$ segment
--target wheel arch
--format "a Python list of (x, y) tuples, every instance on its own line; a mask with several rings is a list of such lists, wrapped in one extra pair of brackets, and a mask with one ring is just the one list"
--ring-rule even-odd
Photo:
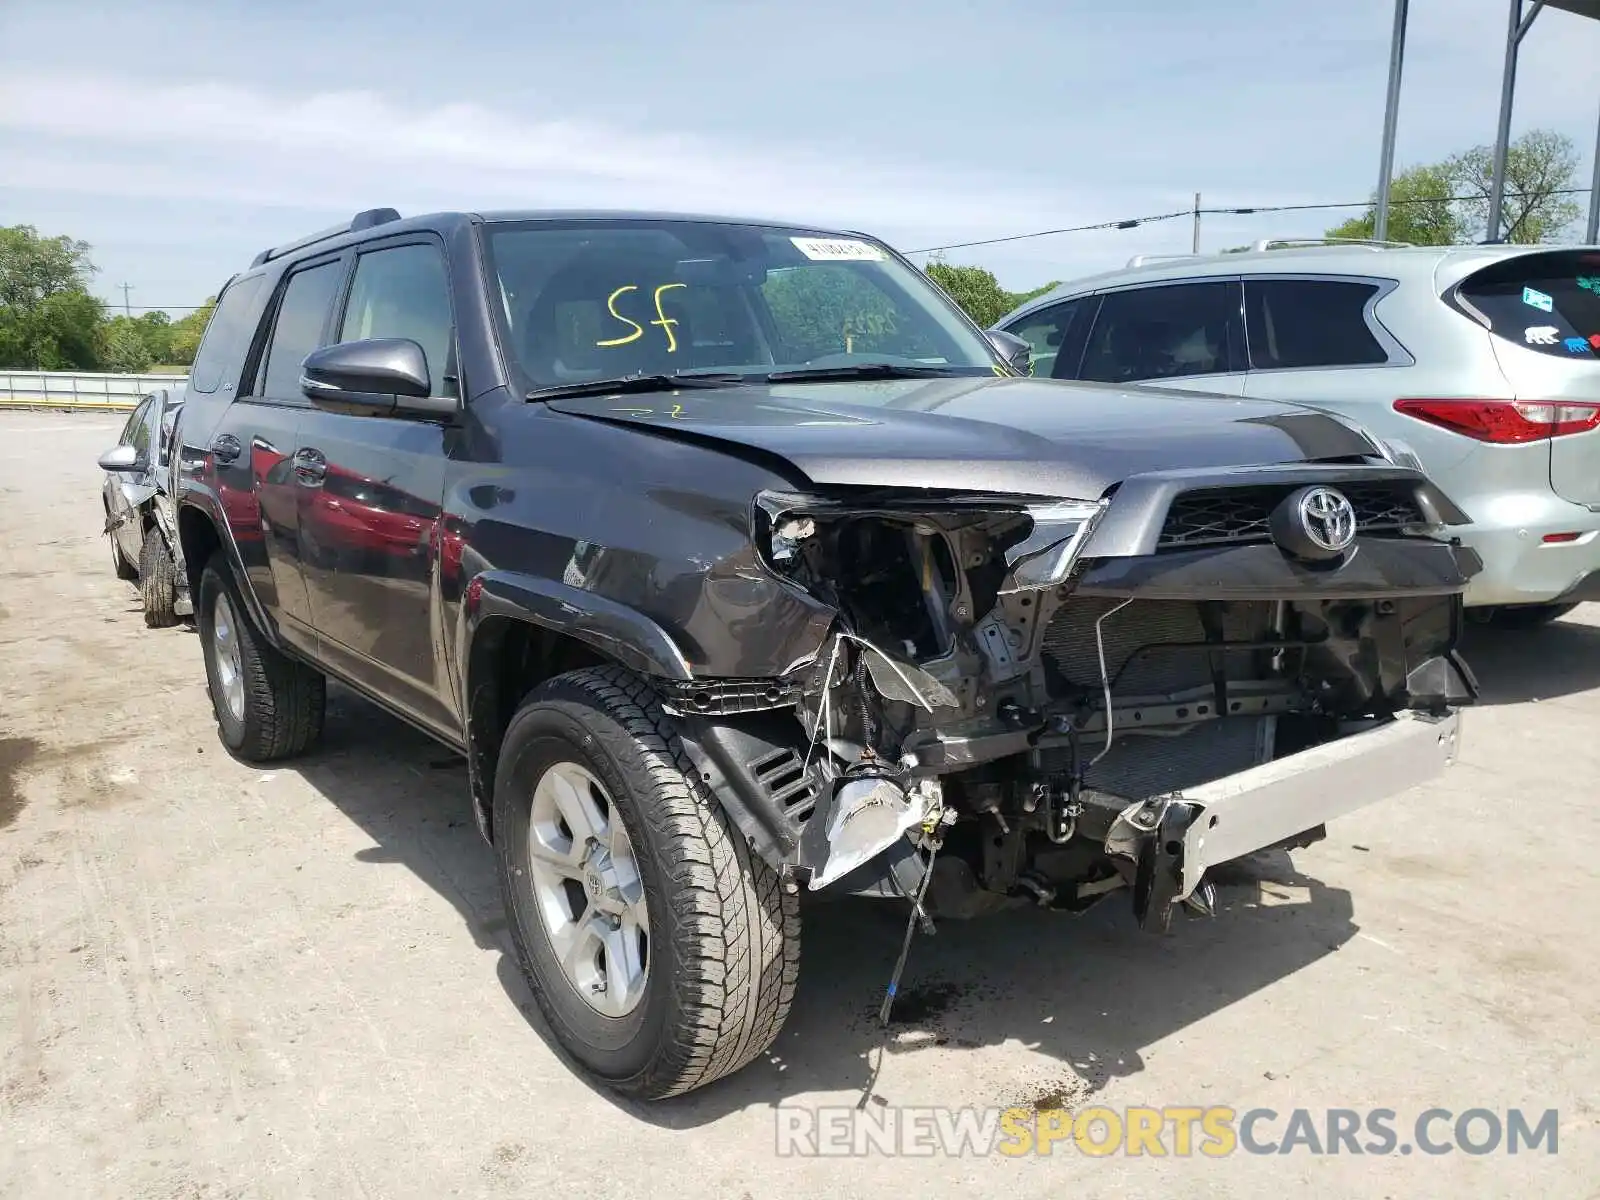
[(182, 558), (181, 567), (198, 615), (201, 576), (208, 562), (220, 549), (225, 553), (240, 595), (251, 619), (271, 645), (277, 646), (276, 627), (271, 623), (252, 588), (241, 557), (225, 527), (208, 508), (189, 498), (178, 505), (177, 516), (179, 545)]
[(692, 677), (686, 658), (669, 634), (648, 617), (614, 601), (555, 581), (515, 573), (490, 571), (475, 577), (468, 586), (464, 608), (465, 625), (460, 664), (467, 754), (475, 819), (483, 836), (492, 843), (493, 788), (500, 747), (511, 719), (528, 693), (551, 677), (587, 667), (620, 666), (643, 676), (685, 680)]

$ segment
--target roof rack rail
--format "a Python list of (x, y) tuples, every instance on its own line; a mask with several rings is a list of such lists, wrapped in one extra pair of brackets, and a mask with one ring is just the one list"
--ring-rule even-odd
[(1252, 251), (1259, 252), (1276, 249), (1327, 246), (1358, 246), (1373, 249), (1411, 247), (1413, 243), (1401, 241), (1353, 238), (1316, 237), (1318, 238), (1274, 238), (1258, 240), (1250, 246)]
[(399, 220), (401, 215), (393, 208), (384, 207), (360, 211), (348, 222), (328, 228), (295, 241), (261, 251), (251, 263), (252, 268), (307, 246), (339, 236)]
[(1135, 268), (1152, 262), (1182, 259), (1192, 259), (1202, 257), (1196, 254), (1142, 254), (1132, 257), (1126, 264), (1126, 268)]

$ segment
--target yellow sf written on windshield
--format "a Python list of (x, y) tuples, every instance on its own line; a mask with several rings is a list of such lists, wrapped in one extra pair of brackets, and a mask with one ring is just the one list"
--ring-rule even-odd
[[(644, 336), (644, 326), (618, 312), (616, 305), (619, 298), (626, 293), (638, 290), (638, 285), (624, 285), (611, 293), (607, 301), (607, 309), (611, 316), (620, 322), (632, 327), (632, 332), (621, 337), (596, 342), (596, 347), (611, 347), (629, 344)], [(677, 344), (673, 329), (678, 322), (666, 315), (662, 306), (663, 292), (688, 286), (682, 283), (669, 283), (654, 288), (654, 302), (657, 318), (648, 323), (661, 327), (667, 339), (669, 353), (676, 352)]]

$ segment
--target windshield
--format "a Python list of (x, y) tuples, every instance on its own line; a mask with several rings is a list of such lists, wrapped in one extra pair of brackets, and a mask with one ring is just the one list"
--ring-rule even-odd
[(713, 372), (760, 378), (776, 371), (891, 366), (953, 374), (986, 375), (1003, 368), (988, 343), (926, 277), (873, 242), (800, 229), (713, 222), (629, 218), (489, 224), (487, 238), (489, 265), (501, 293), (508, 348), (532, 389), (557, 388), (631, 376)]

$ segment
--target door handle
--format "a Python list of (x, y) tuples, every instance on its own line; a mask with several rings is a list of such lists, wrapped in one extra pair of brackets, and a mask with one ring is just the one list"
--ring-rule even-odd
[(231, 463), (239, 458), (242, 453), (242, 445), (236, 437), (230, 434), (222, 434), (213, 440), (210, 446), (210, 452), (217, 462), (223, 464)]
[(311, 486), (321, 483), (325, 479), (327, 467), (325, 455), (320, 451), (313, 448), (302, 448), (295, 453), (293, 461), (295, 474), (298, 481), (304, 485)]

